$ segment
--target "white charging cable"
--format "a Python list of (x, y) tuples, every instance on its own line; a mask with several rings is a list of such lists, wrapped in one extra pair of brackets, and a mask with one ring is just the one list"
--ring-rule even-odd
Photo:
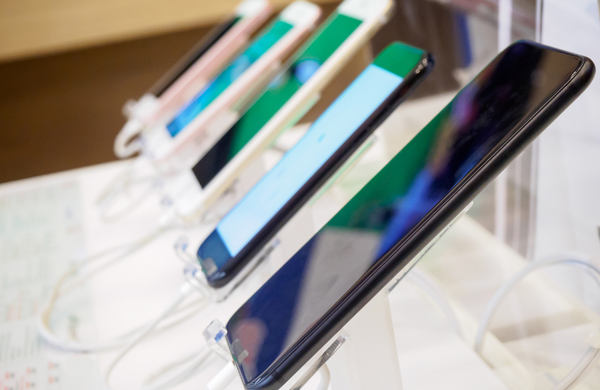
[[(108, 223), (117, 221), (129, 214), (145, 202), (153, 193), (157, 193), (164, 184), (163, 179), (159, 172), (152, 165), (145, 157), (141, 156), (136, 158), (134, 162), (112, 180), (101, 192), (96, 201), (96, 203), (100, 210), (100, 215), (103, 221)], [(139, 191), (139, 194), (135, 194), (134, 191)]]
[(127, 158), (142, 150), (142, 144), (138, 137), (139, 137), (145, 126), (143, 122), (135, 118), (130, 118), (117, 135), (113, 148), (115, 155), (119, 158)]
[[(132, 338), (112, 361), (105, 373), (104, 380), (107, 389), (114, 389), (110, 384), (110, 378), (114, 370), (126, 355), (146, 338), (167, 318), (178, 309), (184, 300), (190, 296), (193, 291), (199, 292), (195, 287), (186, 282), (181, 287), (176, 297), (153, 321), (148, 324)], [(181, 364), (177, 363), (168, 367), (161, 372), (153, 376), (142, 388), (144, 390), (164, 390), (174, 386), (182, 382), (195, 374), (204, 361), (208, 358), (211, 353), (209, 347), (205, 347), (193, 355), (186, 364)], [(165, 376), (166, 372), (173, 371), (174, 366), (184, 365), (173, 374), (159, 383), (152, 384), (148, 384), (156, 381), (159, 377)]]
[(230, 361), (208, 382), (207, 386), (207, 390), (224, 390), (228, 385), (234, 381), (238, 374), (237, 369), (232, 361)]
[(330, 380), (330, 372), (326, 364), (325, 364), (320, 367), (319, 371), (320, 375), (320, 381), (318, 385), (317, 390), (326, 390), (329, 388)]
[[(207, 385), (207, 390), (224, 390), (238, 377), (238, 373), (233, 361), (230, 361), (211, 379)], [(319, 369), (320, 379), (316, 390), (328, 390), (330, 383), (330, 372), (326, 364), (323, 364)]]
[(140, 137), (142, 133), (148, 126), (148, 122), (157, 111), (160, 105), (158, 97), (146, 92), (138, 101), (130, 100), (125, 103), (122, 112), (128, 120), (116, 137), (113, 148), (115, 155), (120, 158), (124, 158), (129, 157), (138, 152), (142, 151), (142, 143)]
[[(144, 380), (142, 390), (165, 390), (175, 386), (191, 378), (203, 369), (203, 365), (208, 359), (212, 352), (210, 348), (206, 347), (173, 363), (168, 364), (149, 376)], [(163, 378), (173, 371), (176, 372), (161, 382), (157, 383), (159, 379)], [(178, 371), (174, 369), (179, 368)]]
[(406, 276), (407, 280), (413, 283), (422, 291), (437, 305), (452, 327), (459, 337), (465, 340), (460, 323), (454, 311), (447, 298), (446, 294), (439, 285), (436, 280), (432, 278), (429, 274), (418, 266), (414, 266)]
[[(166, 214), (159, 222), (159, 226), (147, 235), (132, 243), (107, 250), (87, 258), (77, 263), (61, 276), (55, 285), (48, 299), (42, 307), (37, 317), (36, 323), (38, 332), (43, 339), (51, 345), (70, 352), (92, 352), (110, 349), (121, 346), (139, 332), (139, 327), (111, 340), (95, 343), (66, 340), (56, 335), (52, 330), (50, 324), (52, 313), (59, 298), (71, 292), (97, 274), (117, 264), (145, 246), (170, 229), (186, 226), (172, 214)], [(160, 330), (169, 328), (191, 316), (198, 310), (198, 302), (182, 307), (170, 316), (180, 316), (164, 326)], [(78, 275), (82, 269), (98, 264), (103, 259), (107, 261), (82, 274)]]
[[(98, 203), (101, 208), (101, 216), (106, 221), (113, 221), (129, 213), (141, 204), (151, 193), (155, 192), (161, 182), (161, 177), (146, 157), (142, 154), (134, 160), (134, 165), (115, 178), (100, 195)], [(123, 112), (128, 120), (116, 137), (114, 144), (114, 154), (120, 158), (126, 158), (143, 151), (142, 134), (149, 125), (149, 121), (159, 108), (159, 101), (154, 95), (146, 93), (137, 101), (128, 101), (123, 108)], [(110, 212), (115, 202), (121, 195), (145, 182), (150, 182), (150, 188), (139, 196), (134, 198), (123, 208), (112, 214)], [(149, 175), (139, 175), (143, 168), (149, 169), (153, 172)]]
[[(476, 336), (474, 350), (481, 355), (485, 335), (489, 326), (489, 324), (499, 305), (508, 293), (521, 281), (531, 273), (543, 267), (560, 264), (576, 265), (584, 267), (591, 272), (597, 281), (600, 279), (600, 268), (590, 262), (588, 258), (580, 254), (570, 253), (559, 256), (554, 256), (546, 258), (530, 263), (505, 283), (494, 295), (487, 305), (481, 318)], [(591, 334), (588, 342), (590, 346), (582, 358), (570, 372), (557, 384), (551, 390), (565, 390), (574, 388), (597, 365), (600, 358), (600, 328)]]

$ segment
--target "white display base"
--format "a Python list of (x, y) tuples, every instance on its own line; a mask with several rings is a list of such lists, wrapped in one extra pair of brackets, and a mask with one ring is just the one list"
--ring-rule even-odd
[[(394, 279), (384, 288), (364, 307), (316, 354), (283, 386), (281, 390), (300, 390), (319, 369), (326, 363), (331, 374), (331, 386), (333, 390), (365, 390), (373, 388), (387, 390), (403, 390), (394, 330), (388, 296), (398, 285), (411, 269), (468, 210), (473, 205), (471, 203), (460, 213), (410, 261)], [(223, 346), (225, 353), (228, 349)]]
[(403, 388), (389, 301), (385, 299), (372, 307), (361, 311), (356, 317), (363, 325), (355, 331), (327, 363), (331, 376), (331, 389), (336, 390), (364, 390), (368, 389), (391, 390), (402, 390)]

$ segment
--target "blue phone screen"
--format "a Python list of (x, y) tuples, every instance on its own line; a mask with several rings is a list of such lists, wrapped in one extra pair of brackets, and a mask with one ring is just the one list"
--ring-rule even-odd
[[(324, 113), (311, 127), (307, 133), (282, 159), (221, 221), (216, 229), (231, 256), (236, 256), (248, 243), (292, 197), (345, 142), (402, 82), (401, 77), (372, 64), (367, 68)], [(216, 264), (217, 268), (223, 264)]]

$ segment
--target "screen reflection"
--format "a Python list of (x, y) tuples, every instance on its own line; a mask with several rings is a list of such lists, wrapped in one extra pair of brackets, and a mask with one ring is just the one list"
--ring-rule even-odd
[[(517, 125), (535, 111), (576, 69), (579, 63), (577, 58), (524, 43), (510, 47), (468, 85), (337, 214), (256, 293), (236, 313), (228, 323), (228, 340), (238, 361), (243, 380), (248, 383), (263, 373), (311, 327), (334, 306), (374, 263), (402, 240), (429, 211), (487, 155), (509, 135)], [(246, 352), (241, 355), (235, 353), (242, 347)]]

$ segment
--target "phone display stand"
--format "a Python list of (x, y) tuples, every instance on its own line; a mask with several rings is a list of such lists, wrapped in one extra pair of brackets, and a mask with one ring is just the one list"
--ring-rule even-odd
[[(403, 387), (389, 300), (389, 295), (414, 266), (437, 242), (471, 207), (472, 202), (458, 215), (408, 263), (401, 272), (364, 307), (314, 356), (280, 389), (285, 390), (299, 390), (326, 364), (329, 370), (331, 378), (330, 386), (332, 390), (368, 390), (372, 389), (391, 390), (402, 390)], [(225, 340), (226, 328), (217, 318), (207, 327), (203, 333), (209, 347), (228, 361), (232, 360), (231, 352)], [(243, 360), (249, 354), (240, 345), (233, 345), (237, 361)]]
[[(218, 289), (214, 289), (207, 286), (203, 278), (202, 272), (198, 269), (199, 265), (193, 256), (185, 253), (185, 246), (187, 246), (187, 240), (182, 240), (175, 244), (175, 249), (181, 257), (185, 257), (189, 267), (186, 273), (188, 280), (205, 294), (208, 294), (214, 302), (222, 302), (264, 261), (268, 259), (273, 250), (279, 245), (280, 239), (276, 236), (254, 257), (234, 279), (225, 286)], [(361, 145), (322, 187), (307, 203), (308, 206), (312, 205), (332, 187), (344, 177), (365, 155), (368, 150), (376, 143), (378, 139), (376, 135), (372, 135)], [(236, 182), (231, 187), (220, 199), (224, 201), (223, 197), (227, 197), (236, 198)], [(213, 206), (223, 209), (223, 205), (220, 202)], [(215, 265), (213, 273), (217, 269)], [(300, 210), (297, 214), (303, 213)], [(212, 216), (220, 214), (218, 212)], [(210, 274), (210, 269), (206, 271)]]
[[(359, 312), (345, 328), (342, 334), (329, 346), (331, 356), (327, 353), (323, 354), (318, 366), (313, 371), (318, 371), (323, 364), (327, 364), (331, 377), (331, 389), (336, 390), (363, 390), (370, 389), (393, 390), (403, 390), (402, 381), (390, 306), (386, 292), (369, 307), (369, 305)], [(302, 382), (300, 381), (290, 389), (298, 389), (302, 387)], [(339, 343), (339, 347), (335, 348), (337, 342)], [(327, 357), (327, 361), (322, 357)]]
[(258, 266), (264, 260), (265, 260), (272, 251), (279, 244), (279, 240), (276, 238), (261, 251), (228, 285), (219, 289), (215, 289), (209, 286), (197, 260), (194, 256), (187, 252), (188, 240), (186, 236), (181, 236), (174, 245), (174, 249), (177, 255), (186, 265), (184, 269), (184, 276), (188, 283), (189, 283), (201, 292), (204, 296), (209, 297), (211, 301), (218, 303), (224, 301), (235, 288), (239, 286)]

